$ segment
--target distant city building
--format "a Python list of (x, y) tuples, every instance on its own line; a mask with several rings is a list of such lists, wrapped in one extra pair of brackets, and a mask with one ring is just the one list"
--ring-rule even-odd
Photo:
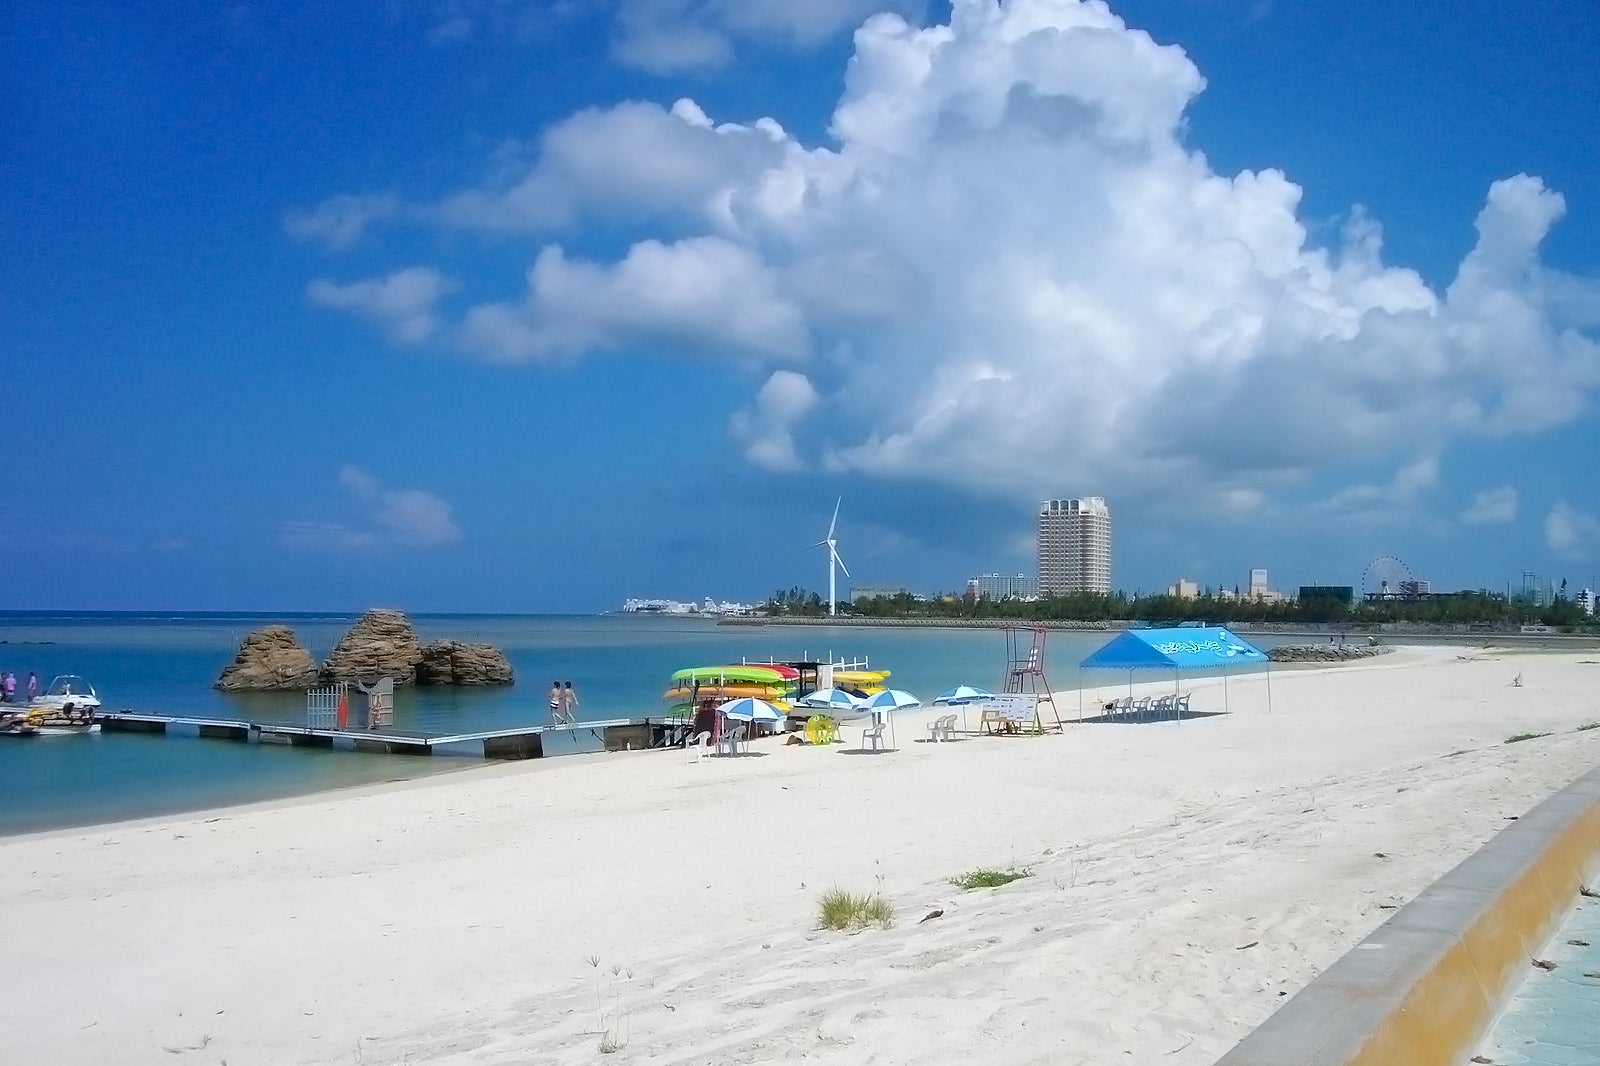
[(676, 615), (709, 614), (715, 615), (748, 614), (754, 611), (754, 606), (730, 601), (716, 601), (708, 596), (700, 604), (664, 599), (645, 599), (631, 598), (626, 600), (622, 608), (623, 612)]
[(974, 598), (1003, 599), (1011, 597), (1022, 598), (1030, 597), (1033, 591), (1031, 579), (1025, 573), (1003, 574), (996, 572), (980, 574), (977, 578), (968, 579), (967, 587), (968, 594)]
[(902, 586), (852, 586), (849, 595), (850, 602), (854, 603), (877, 598), (893, 598), (907, 594), (907, 589)]
[(1580, 590), (1577, 594), (1575, 601), (1585, 614), (1591, 616), (1595, 614), (1595, 592), (1587, 587)]
[(1298, 587), (1298, 597), (1301, 602), (1311, 599), (1335, 599), (1348, 606), (1354, 603), (1355, 591), (1353, 586), (1332, 586), (1311, 585)]
[(1111, 590), (1111, 545), (1109, 509), (1101, 496), (1073, 499), (1043, 500), (1039, 510), (1036, 542), (1038, 589), (1039, 595), (1087, 593), (1109, 594)]
[(1197, 583), (1185, 578), (1180, 578), (1176, 583), (1168, 588), (1166, 595), (1181, 599), (1196, 599), (1199, 595), (1199, 587)]
[(1266, 569), (1258, 568), (1251, 570), (1248, 591), (1244, 594), (1244, 598), (1250, 601), (1261, 603), (1277, 603), (1282, 601), (1286, 598), (1280, 593), (1270, 588)]

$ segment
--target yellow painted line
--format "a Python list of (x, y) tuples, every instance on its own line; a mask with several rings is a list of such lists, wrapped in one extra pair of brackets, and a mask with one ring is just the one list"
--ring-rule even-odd
[(1531, 961), (1578, 899), (1580, 886), (1594, 883), (1600, 873), (1600, 768), (1596, 768), (1519, 819), (1438, 881), (1307, 986), (1217, 1063), (1221, 1066), (1458, 1066), (1466, 1061), (1528, 971)]

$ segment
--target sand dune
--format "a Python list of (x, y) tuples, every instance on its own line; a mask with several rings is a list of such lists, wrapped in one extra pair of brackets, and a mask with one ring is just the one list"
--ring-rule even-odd
[[(504, 766), (303, 802), (0, 841), (0, 895), (8, 920), (0, 971), (7, 1062), (76, 1063), (594, 1063), (606, 1032), (624, 1046), (606, 1061), (649, 1063), (843, 1062), (1208, 1063), (1391, 912), (1519, 814), (1600, 761), (1600, 709), (1591, 695), (1600, 669), (1571, 654), (1500, 656), (1433, 647), (1330, 670), (1275, 672), (1270, 713), (1260, 678), (1230, 680), (1227, 714), (1176, 723), (1070, 725), (1062, 735), (919, 743), (929, 711), (896, 718), (897, 751), (882, 756), (758, 743), (750, 757), (689, 763), (681, 754), (650, 752)], [(816, 895), (832, 886), (883, 893), (898, 911), (895, 927), (847, 935), (816, 930)], [(1028, 867), (1033, 876), (999, 889), (961, 892), (947, 878), (979, 865)], [(1223, 710), (1221, 685), (1192, 684), (1196, 709)], [(1127, 691), (1110, 683), (1086, 702)], [(1511, 734), (1553, 734), (1508, 745)]]

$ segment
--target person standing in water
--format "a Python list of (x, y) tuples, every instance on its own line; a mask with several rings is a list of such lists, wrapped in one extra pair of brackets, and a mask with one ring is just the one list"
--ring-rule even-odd
[(554, 681), (548, 697), (548, 706), (550, 715), (554, 724), (563, 724), (563, 715), (564, 699), (561, 686), (559, 681)]
[(579, 705), (579, 701), (570, 681), (565, 681), (562, 693), (562, 700), (563, 708), (568, 724), (575, 722), (576, 718), (575, 712)]

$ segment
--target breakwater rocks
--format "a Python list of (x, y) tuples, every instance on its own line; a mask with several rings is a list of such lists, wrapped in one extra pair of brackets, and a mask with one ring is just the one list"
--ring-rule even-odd
[(372, 681), (387, 675), (397, 684), (436, 685), (505, 685), (514, 683), (513, 670), (504, 652), (490, 644), (439, 640), (423, 646), (403, 611), (376, 608), (367, 612), (343, 635), (320, 668), (286, 625), (271, 625), (246, 635), (233, 662), (225, 667), (214, 687), (227, 691), (306, 690), (319, 683)]
[(1289, 663), (1326, 663), (1350, 661), (1372, 657), (1392, 651), (1389, 646), (1366, 643), (1331, 643), (1327, 644), (1287, 645), (1270, 648), (1267, 653), (1270, 661)]

